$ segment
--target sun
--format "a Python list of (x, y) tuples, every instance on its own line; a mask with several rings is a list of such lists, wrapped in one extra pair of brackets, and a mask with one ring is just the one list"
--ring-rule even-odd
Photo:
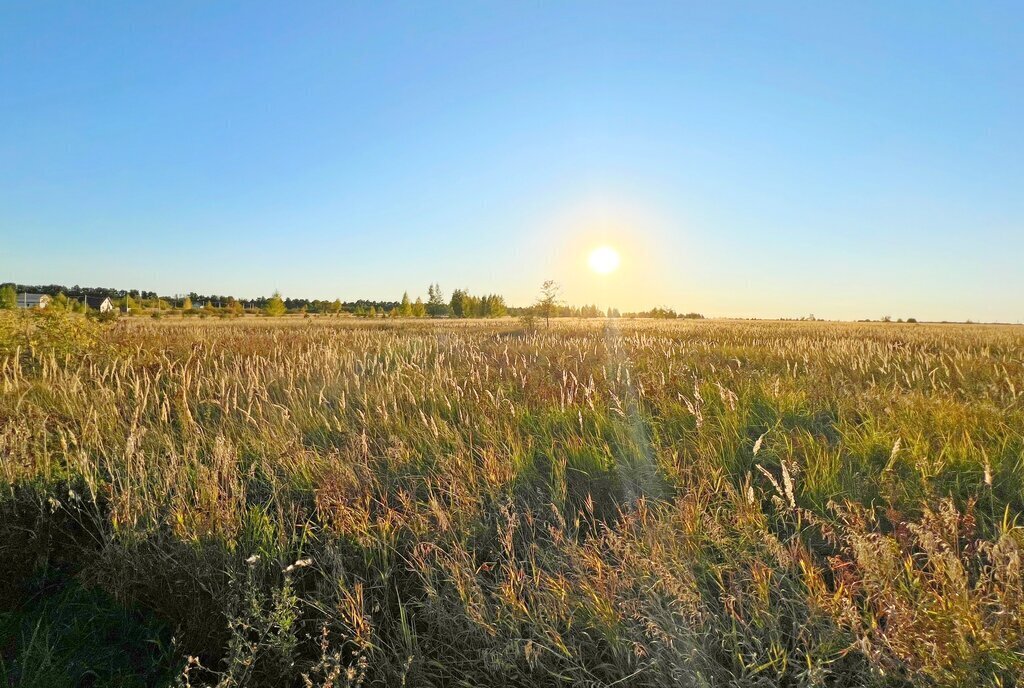
[(590, 254), (588, 260), (589, 267), (595, 272), (601, 274), (608, 274), (613, 272), (618, 268), (620, 261), (620, 257), (617, 251), (610, 246), (605, 245), (595, 248)]

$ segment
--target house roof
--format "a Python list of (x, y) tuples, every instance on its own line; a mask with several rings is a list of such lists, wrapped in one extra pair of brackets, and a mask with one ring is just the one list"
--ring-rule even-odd
[(100, 308), (103, 303), (109, 299), (109, 297), (99, 296), (87, 296), (82, 297), (85, 304), (90, 308), (96, 309)]
[(36, 293), (19, 293), (17, 296), (17, 305), (32, 307), (39, 306), (41, 303), (50, 299), (49, 295)]

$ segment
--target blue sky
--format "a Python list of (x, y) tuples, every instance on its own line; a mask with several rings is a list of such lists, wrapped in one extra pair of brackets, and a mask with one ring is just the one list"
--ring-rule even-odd
[[(0, 3), (0, 280), (256, 295), (280, 289), (285, 295), (350, 299), (425, 295), (427, 283), (505, 294), (514, 304), (530, 301), (546, 277), (562, 282), (566, 299), (630, 309), (660, 304), (722, 316), (912, 317), (1024, 321), (1024, 5), (1017, 3), (343, 3), (32, 3)], [(609, 242), (623, 254), (619, 272), (599, 277), (585, 269), (588, 250)]]

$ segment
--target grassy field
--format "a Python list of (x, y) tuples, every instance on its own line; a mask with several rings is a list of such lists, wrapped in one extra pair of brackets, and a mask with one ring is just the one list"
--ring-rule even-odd
[(557, 321), (549, 331), (524, 332), (516, 322), (358, 322), (324, 319), (214, 321), (130, 319), (103, 325), (80, 319), (0, 316), (0, 685), (419, 686), (1011, 686), (1024, 671), (1024, 399), (1024, 327), (740, 322)]

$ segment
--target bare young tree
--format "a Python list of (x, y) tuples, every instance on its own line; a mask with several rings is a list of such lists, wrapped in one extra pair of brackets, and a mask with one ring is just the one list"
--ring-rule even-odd
[(535, 307), (538, 311), (545, 319), (546, 327), (550, 329), (550, 318), (559, 304), (558, 295), (560, 291), (560, 285), (553, 280), (546, 280), (542, 285), (540, 294), (536, 302)]

